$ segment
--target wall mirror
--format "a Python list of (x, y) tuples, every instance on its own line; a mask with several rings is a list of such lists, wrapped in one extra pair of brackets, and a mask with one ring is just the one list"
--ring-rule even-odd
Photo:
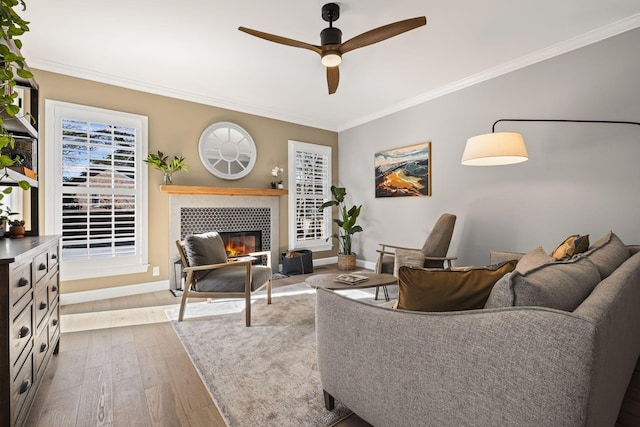
[(234, 180), (246, 176), (254, 167), (257, 155), (255, 143), (249, 133), (239, 125), (229, 122), (218, 122), (207, 127), (201, 135), (199, 142), (199, 155), (202, 163), (209, 172), (220, 179)]

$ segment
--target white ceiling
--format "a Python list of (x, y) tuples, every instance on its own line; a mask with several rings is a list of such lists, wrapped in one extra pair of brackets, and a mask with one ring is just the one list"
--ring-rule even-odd
[(328, 25), (321, 17), (322, 0), (225, 0), (126, 0), (79, 0), (27, 1), (27, 10), (19, 14), (31, 22), (31, 31), (23, 36), (23, 53), (31, 67), (335, 131), (340, 131), (441, 95), (640, 26), (640, 0), (483, 0), (348, 0), (340, 3), (342, 16), (334, 25), (342, 30), (344, 41), (371, 29), (393, 22), (418, 16), (427, 16), (427, 25), (379, 43), (346, 53), (340, 68), (340, 83), (336, 94), (328, 95), (324, 68), (317, 53), (269, 42), (238, 31), (241, 26), (314, 44), (320, 44), (319, 32)]

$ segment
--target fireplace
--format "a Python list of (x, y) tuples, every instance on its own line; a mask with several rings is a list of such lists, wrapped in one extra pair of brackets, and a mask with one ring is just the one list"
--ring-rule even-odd
[(220, 232), (228, 257), (232, 257), (241, 256), (249, 253), (262, 251), (262, 230), (253, 230), (251, 231), (242, 231)]
[[(170, 194), (170, 224), (169, 239), (173, 246), (170, 251), (169, 265), (179, 262), (174, 241), (184, 239), (185, 235), (217, 231), (222, 234), (240, 231), (258, 231), (262, 234), (259, 240), (260, 248), (256, 247), (256, 251), (271, 251), (271, 267), (274, 272), (278, 271), (279, 231), (279, 197), (273, 196), (258, 197), (240, 196), (223, 196), (175, 194)], [(181, 289), (179, 275), (172, 274), (170, 278), (170, 289)], [(256, 262), (266, 262), (266, 256), (262, 259)]]

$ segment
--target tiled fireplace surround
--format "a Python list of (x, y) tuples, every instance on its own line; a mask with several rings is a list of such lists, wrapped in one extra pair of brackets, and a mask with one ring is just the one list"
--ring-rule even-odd
[(262, 230), (262, 250), (271, 250), (272, 268), (275, 273), (278, 268), (278, 248), (279, 198), (275, 196), (260, 196), (262, 197), (211, 195), (192, 195), (170, 194), (169, 234), (170, 250), (169, 266), (173, 265), (178, 256), (175, 246), (175, 241), (189, 234), (213, 231), (231, 231)]

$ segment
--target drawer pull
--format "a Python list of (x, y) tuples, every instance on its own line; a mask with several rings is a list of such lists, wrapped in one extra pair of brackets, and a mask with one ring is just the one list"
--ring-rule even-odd
[(47, 347), (47, 344), (43, 343), (41, 343), (40, 350), (41, 354), (43, 351), (44, 353)]
[(41, 302), (39, 308), (41, 310), (46, 309), (47, 307), (47, 303), (43, 302)]
[(47, 267), (45, 263), (41, 263), (38, 267), (38, 270), (46, 270)]
[(55, 326), (58, 324), (58, 319), (52, 319), (52, 325)]
[(58, 286), (57, 285), (53, 285), (51, 289), (52, 292), (56, 292), (58, 290)]
[(51, 259), (55, 260), (57, 259), (57, 255), (56, 254), (52, 254), (51, 257)]
[(29, 283), (29, 279), (23, 277), (19, 279), (18, 283), (18, 287), (23, 287), (28, 285)]
[(31, 386), (31, 382), (29, 379), (25, 379), (20, 385), (19, 394), (23, 394), (29, 390)]
[(19, 338), (23, 338), (29, 336), (30, 332), (30, 328), (26, 326), (22, 326), (19, 332)]

